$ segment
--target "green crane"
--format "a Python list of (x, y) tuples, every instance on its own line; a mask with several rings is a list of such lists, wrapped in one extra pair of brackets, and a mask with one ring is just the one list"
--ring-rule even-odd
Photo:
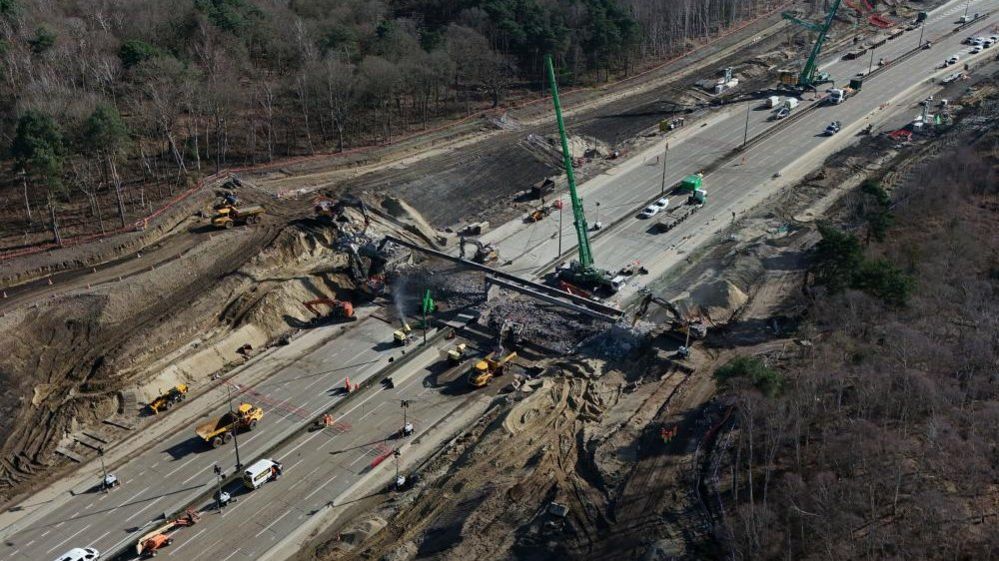
[(834, 0), (822, 24), (818, 24), (801, 19), (788, 12), (783, 12), (781, 17), (810, 30), (816, 32), (818, 36), (813, 46), (809, 56), (799, 76), (797, 85), (802, 88), (814, 88), (818, 85), (831, 81), (828, 74), (818, 72), (818, 58), (842, 0)]
[(578, 241), (578, 261), (571, 264), (570, 268), (566, 273), (571, 282), (592, 286), (603, 287), (611, 287), (610, 276), (607, 272), (595, 267), (588, 236), (588, 228), (581, 201), (578, 196), (574, 177), (572, 161), (562, 115), (554, 69), (551, 55), (545, 55), (546, 70), (553, 102), (561, 143), (564, 167), (566, 172), (574, 220), (574, 225)]

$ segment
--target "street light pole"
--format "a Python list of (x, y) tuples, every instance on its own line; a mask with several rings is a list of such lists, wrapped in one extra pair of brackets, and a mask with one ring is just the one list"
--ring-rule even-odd
[(99, 447), (98, 452), (99, 458), (103, 473), (102, 486), (104, 492), (108, 494), (109, 490), (107, 483), (107, 472), (105, 464), (103, 458), (104, 452), (103, 447)]
[[(236, 465), (235, 467), (238, 472), (242, 467), (238, 446), (238, 440), (236, 427), (234, 426), (231, 432), (233, 439), (235, 449), (236, 461)], [(232, 405), (231, 386), (226, 382), (229, 410), (234, 419), (235, 415)]]
[(967, 4), (966, 2), (966, 7), (964, 15), (964, 16), (966, 19), (970, 8), (970, 6), (971, 0), (968, 0)]
[(920, 26), (920, 33), (919, 40), (917, 45), (917, 49), (918, 48), (922, 47), (923, 41), (923, 35), (925, 28), (925, 20)]
[(750, 115), (752, 103), (747, 104), (747, 109), (745, 126), (744, 135), (744, 139), (742, 147), (745, 147), (748, 141), (748, 132)]
[(216, 497), (217, 503), (217, 507), (220, 513), (222, 512), (222, 507), (221, 498), (222, 490), (221, 486), (222, 476), (222, 470), (216, 463), (213, 467), (213, 470), (216, 476), (217, 482), (217, 493)]
[(562, 230), (563, 206), (561, 203), (561, 199), (559, 199), (559, 223), (558, 246), (558, 257), (561, 257), (562, 249)]
[(663, 164), (661, 186), (661, 197), (665, 192), (666, 168), (666, 160), (668, 155), (669, 145), (667, 140), (664, 147)]
[(875, 54), (875, 47), (872, 47), (870, 60), (868, 72), (867, 74), (870, 74), (872, 70), (873, 66), (874, 52)]

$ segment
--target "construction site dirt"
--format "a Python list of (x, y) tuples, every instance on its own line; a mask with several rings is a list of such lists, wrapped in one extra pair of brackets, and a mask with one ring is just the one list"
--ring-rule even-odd
[[(890, 190), (917, 178), (920, 167), (933, 166), (933, 157), (955, 145), (996, 134), (979, 109), (941, 138), (931, 133), (912, 145), (900, 145), (886, 136), (871, 138), (832, 157), (800, 184), (742, 218), (701, 253), (691, 256), (691, 263), (655, 284), (653, 290), (673, 298), (688, 298), (701, 287), (730, 283), (742, 297), (715, 300), (712, 331), (686, 362), (673, 359), (682, 339), (659, 335), (650, 326), (668, 319), (654, 314), (640, 322), (629, 340), (635, 345), (625, 353), (610, 354), (592, 339), (573, 360), (550, 360), (547, 375), (495, 401), (490, 411), (421, 469), (421, 484), (406, 494), (369, 497), (349, 508), (338, 525), (299, 557), (300, 561), (371, 559), (694, 559), (723, 557), (724, 530), (713, 491), (719, 459), (711, 449), (731, 437), (718, 433), (730, 418), (732, 405), (715, 398), (714, 368), (737, 355), (762, 357), (775, 366), (811, 344), (797, 327), (810, 307), (805, 290), (809, 253), (818, 240), (817, 221), (850, 216), (858, 203), (857, 188), (871, 178)], [(991, 80), (983, 81), (966, 102), (984, 108), (999, 92)]]
[[(702, 440), (726, 409), (709, 401), (715, 390), (710, 373), (733, 346), (770, 348), (801, 307), (786, 296), (802, 283), (805, 250), (816, 240), (809, 226), (788, 226), (791, 217), (822, 216), (827, 209), (826, 184), (848, 184), (840, 178), (794, 191), (771, 208), (732, 227), (737, 239), (719, 239), (697, 263), (650, 286), (671, 299), (688, 300), (719, 329), (684, 363), (674, 357), (683, 340), (659, 332), (665, 317), (608, 330), (608, 324), (508, 291), (489, 297), (484, 274), (451, 262), (399, 252), (383, 272), (392, 292), (378, 295), (364, 291), (377, 262), (360, 250), (389, 234), (435, 248), (452, 239), (443, 229), (477, 221), (503, 222), (532, 207), (512, 202), (515, 194), (558, 172), (558, 155), (549, 128), (527, 116), (520, 120), (512, 116), (487, 122), (489, 140), (361, 174), (356, 170), (317, 171), (304, 178), (250, 173), (240, 198), (268, 209), (260, 223), (224, 229), (209, 226), (211, 192), (190, 201), (149, 244), (139, 235), (98, 248), (81, 246), (20, 263), (3, 272), (11, 286), (0, 303), (0, 336), (12, 342), (0, 358), (0, 382), (6, 390), (0, 401), (0, 495), (11, 500), (97, 453), (85, 432), (114, 418), (130, 428), (109, 429), (100, 439), (108, 444), (155, 421), (142, 407), (161, 390), (185, 382), (195, 393), (234, 366), (316, 324), (303, 302), (318, 299), (353, 302), (361, 316), (380, 318), (393, 328), (420, 316), (420, 299), (428, 290), (445, 316), (468, 313), (479, 317), (479, 327), (495, 334), (514, 323), (537, 371), (518, 375), (516, 385), (463, 438), (428, 465), (419, 492), (379, 503), (372, 499), (356, 507), (391, 523), (369, 539), (319, 545), (317, 558), (410, 558), (414, 555), (488, 559), (516, 550), (524, 558), (614, 558), (622, 550), (635, 557), (653, 547), (667, 555), (695, 552), (708, 541), (713, 524), (696, 492)], [(597, 175), (612, 165), (613, 153), (662, 139), (642, 136), (682, 106), (709, 101), (684, 86), (638, 90), (573, 117), (574, 144), (590, 154), (581, 176)], [(273, 197), (291, 183), (332, 195), (359, 191), (371, 215), (351, 206), (332, 222), (314, 214), (311, 193), (298, 199)], [(721, 58), (698, 70), (706, 74), (734, 64), (751, 90), (764, 62), (739, 64), (749, 55), (772, 53), (783, 38), (773, 33), (732, 57)], [(844, 167), (863, 177), (864, 147)]]

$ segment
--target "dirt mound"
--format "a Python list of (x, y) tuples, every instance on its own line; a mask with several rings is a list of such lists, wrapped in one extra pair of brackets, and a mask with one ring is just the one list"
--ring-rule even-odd
[(62, 295), (28, 307), (22, 307), (0, 318), (0, 337), (11, 342), (0, 360), (0, 380), (6, 391), (0, 401), (0, 434), (5, 435), (0, 447), (0, 490), (10, 494), (31, 475), (61, 461), (53, 452), (66, 435), (119, 412), (141, 422), (138, 410), (124, 410), (120, 391), (131, 390), (138, 395), (140, 405), (160, 389), (182, 381), (194, 387), (209, 382), (212, 374), (244, 359), (236, 350), (247, 342), (254, 348), (264, 347), (282, 334), (307, 325), (310, 315), (300, 302), (323, 296), (346, 297), (352, 293), (347, 253), (336, 247), (334, 227), (303, 221), (284, 226), (229, 231), (206, 238), (183, 258), (130, 277)]

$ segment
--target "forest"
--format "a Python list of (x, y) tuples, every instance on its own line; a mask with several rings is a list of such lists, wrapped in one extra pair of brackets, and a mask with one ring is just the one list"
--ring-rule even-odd
[(774, 9), (775, 0), (345, 0), (0, 0), (0, 152), (4, 157), (0, 186), (1, 235), (51, 231), (58, 241), (57, 216), (69, 214), (100, 233), (123, 226), (198, 177), (231, 167), (274, 162), (284, 157), (341, 151), (392, 139), (541, 90), (543, 54), (554, 53), (564, 85), (589, 84), (614, 79), (689, 48), (739, 22)]
[(999, 276), (995, 214), (997, 186), (993, 136), (976, 147), (963, 146), (923, 164), (906, 183), (890, 195), (876, 182), (868, 182), (851, 198), (841, 224), (826, 224), (812, 256), (811, 309), (797, 336), (812, 344), (781, 363), (743, 355), (716, 371), (736, 411), (738, 434), (730, 450), (731, 461), (720, 477), (725, 496), (731, 552), (739, 559), (988, 559), (997, 551), (995, 484), (997, 477), (996, 436), (999, 432), (999, 395), (996, 390), (999, 327), (996, 309)]

